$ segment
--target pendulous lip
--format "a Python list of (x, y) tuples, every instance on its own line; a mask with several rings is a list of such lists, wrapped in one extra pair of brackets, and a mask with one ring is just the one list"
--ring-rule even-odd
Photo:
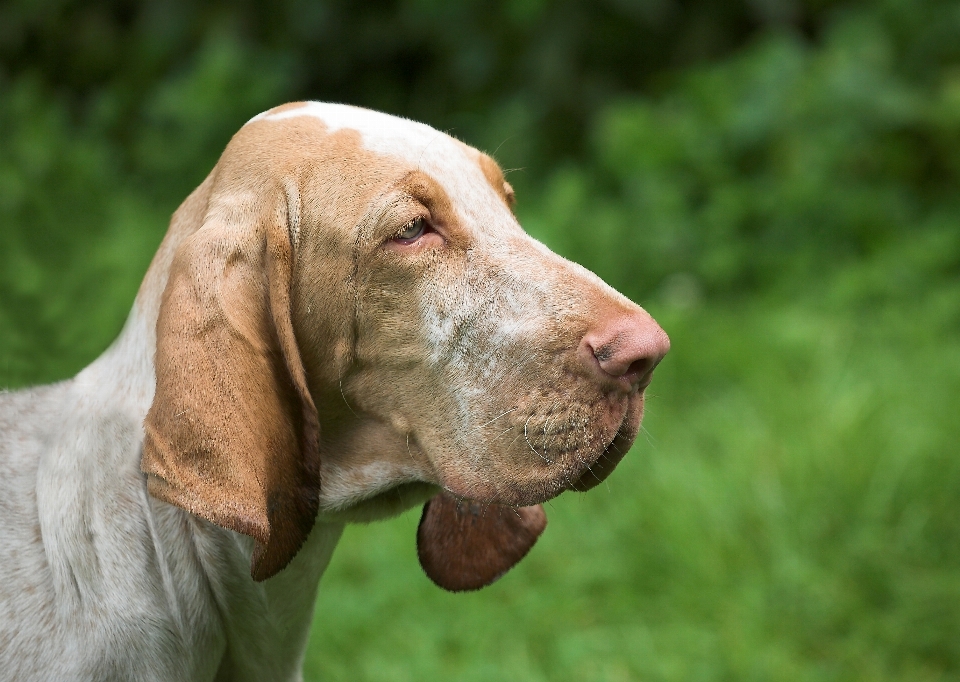
[(581, 473), (578, 479), (568, 486), (568, 489), (582, 492), (597, 486), (609, 476), (630, 449), (639, 431), (643, 416), (644, 392), (640, 391), (632, 394), (629, 405), (614, 436), (597, 459)]
[(612, 440), (606, 447), (598, 459), (582, 473), (580, 477), (570, 485), (569, 489), (580, 492), (584, 492), (595, 487), (605, 480), (613, 471), (628, 451), (634, 438), (624, 433), (624, 423), (620, 428)]

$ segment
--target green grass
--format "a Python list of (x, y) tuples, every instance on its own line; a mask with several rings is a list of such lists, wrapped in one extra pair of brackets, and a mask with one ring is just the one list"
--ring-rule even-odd
[(644, 433), (607, 485), (583, 495), (567, 494), (548, 505), (549, 527), (529, 557), (497, 584), (476, 594), (449, 595), (434, 587), (419, 570), (415, 553), (416, 510), (390, 522), (348, 528), (322, 583), (306, 666), (307, 680), (904, 680), (956, 680), (960, 671), (960, 462), (958, 458), (960, 387), (960, 288), (946, 286), (915, 301), (843, 307), (809, 297), (793, 304), (761, 300), (695, 307), (649, 306), (672, 336), (673, 349), (653, 382)]

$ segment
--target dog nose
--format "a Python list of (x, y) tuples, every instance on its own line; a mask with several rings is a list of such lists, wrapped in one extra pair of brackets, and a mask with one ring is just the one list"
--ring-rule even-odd
[(583, 337), (579, 351), (584, 362), (605, 379), (614, 380), (623, 387), (629, 390), (643, 389), (649, 384), (654, 369), (670, 349), (669, 337), (645, 310), (639, 309), (630, 313), (607, 316)]

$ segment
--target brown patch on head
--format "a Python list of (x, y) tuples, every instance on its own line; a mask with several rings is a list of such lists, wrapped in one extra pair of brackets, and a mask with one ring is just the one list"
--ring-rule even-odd
[(429, 175), (418, 170), (408, 172), (398, 185), (417, 200), (424, 203), (435, 219), (451, 221), (455, 218), (455, 213), (451, 199), (439, 182)]
[(480, 153), (478, 162), (484, 175), (489, 183), (497, 192), (511, 209), (514, 207), (516, 200), (514, 191), (511, 185), (505, 181), (502, 171), (497, 163), (488, 155)]

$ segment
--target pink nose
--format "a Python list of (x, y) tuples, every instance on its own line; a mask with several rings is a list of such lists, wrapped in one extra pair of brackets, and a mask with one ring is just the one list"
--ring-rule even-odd
[(669, 350), (670, 342), (666, 334), (647, 312), (641, 310), (607, 317), (591, 329), (582, 339), (579, 350), (582, 360), (604, 379), (614, 380), (623, 388), (630, 390), (644, 389), (649, 383), (654, 369)]

